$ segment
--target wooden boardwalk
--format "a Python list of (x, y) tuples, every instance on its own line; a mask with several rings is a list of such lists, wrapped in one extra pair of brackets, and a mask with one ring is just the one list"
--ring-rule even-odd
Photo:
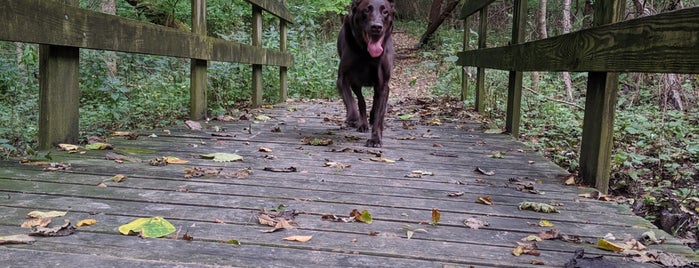
[[(99, 222), (65, 237), (37, 237), (33, 244), (0, 245), (0, 267), (76, 267), (88, 265), (98, 267), (207, 267), (214, 266), (259, 267), (520, 267), (563, 266), (581, 247), (590, 255), (602, 255), (624, 267), (655, 267), (651, 265), (625, 261), (619, 254), (594, 248), (598, 238), (611, 234), (619, 239), (639, 237), (649, 229), (668, 240), (649, 248), (692, 257), (691, 250), (621, 205), (577, 197), (583, 189), (564, 185), (561, 176), (565, 171), (506, 135), (483, 133), (477, 124), (441, 117), (438, 122), (429, 117), (416, 117), (402, 121), (394, 111), (389, 117), (383, 147), (375, 150), (362, 146), (368, 135), (339, 127), (344, 111), (340, 102), (291, 102), (272, 108), (250, 111), (244, 120), (202, 122), (204, 131), (189, 130), (184, 125), (167, 130), (144, 131), (136, 141), (114, 136), (107, 141), (115, 146), (113, 151), (88, 151), (84, 154), (53, 151), (52, 161), (72, 164), (71, 170), (55, 172), (42, 171), (42, 167), (7, 161), (0, 163), (0, 236), (29, 233), (19, 226), (33, 210), (69, 211), (65, 218), (75, 222), (92, 217)], [(177, 238), (144, 239), (119, 234), (117, 227), (138, 217), (162, 216), (180, 229)], [(271, 228), (257, 223), (260, 209), (278, 208), (281, 203), (287, 211), (297, 210), (296, 228), (269, 233), (260, 232)], [(526, 255), (514, 256), (512, 252), (520, 239), (554, 228), (562, 234), (581, 237), (582, 244), (559, 239), (537, 242), (540, 256)], [(373, 224), (335, 222), (322, 219), (322, 215), (333, 214), (346, 218), (353, 209), (366, 210), (373, 216)], [(525, 201), (555, 204), (561, 212), (548, 214), (518, 209), (518, 204)], [(240, 154), (244, 161), (219, 163), (198, 156), (217, 152)], [(185, 168), (222, 169), (225, 175), (185, 178)], [(149, 160), (171, 155), (191, 162), (152, 167)], [(330, 138), (334, 144), (327, 146), (313, 146), (303, 142), (306, 137)], [(489, 222), (488, 226), (477, 229), (466, 228), (463, 221), (474, 217)], [(108, 152), (124, 153), (132, 159), (123, 163), (104, 159)], [(312, 235), (312, 239), (305, 243), (282, 240), (293, 235)], [(534, 193), (518, 189), (518, 183), (533, 182)], [(433, 208), (442, 214), (437, 226), (430, 225)], [(266, 172), (264, 168), (283, 169), (295, 167), (296, 173)], [(253, 172), (247, 177), (236, 178), (234, 172), (249, 168)], [(117, 173), (128, 177), (118, 184), (109, 179)], [(491, 196), (493, 205), (479, 204), (476, 199)], [(541, 219), (549, 220), (554, 227), (537, 227)], [(352, 165), (344, 168), (324, 166), (330, 162)], [(377, 161), (376, 151), (381, 151), (381, 158), (396, 161), (392, 163)], [(434, 173), (420, 177), (411, 174), (418, 170)], [(475, 172), (476, 168), (496, 173), (490, 176)], [(182, 240), (184, 232), (193, 237), (192, 241)], [(414, 113), (424, 113), (425, 109), (415, 106)], [(225, 244), (236, 239), (241, 245)], [(462, 191), (462, 196), (447, 196)], [(415, 233), (408, 239), (408, 229)]]

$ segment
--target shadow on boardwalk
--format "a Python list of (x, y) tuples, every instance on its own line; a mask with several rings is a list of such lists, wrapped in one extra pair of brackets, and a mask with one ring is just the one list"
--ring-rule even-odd
[[(52, 151), (53, 161), (71, 164), (71, 169), (63, 172), (46, 172), (40, 166), (20, 165), (15, 161), (0, 163), (0, 235), (28, 233), (18, 226), (32, 210), (68, 211), (66, 218), (74, 222), (92, 217), (99, 222), (67, 237), (38, 238), (32, 245), (0, 245), (0, 266), (21, 267), (76, 266), (121, 267), (193, 267), (222, 266), (265, 267), (408, 267), (499, 266), (563, 266), (579, 248), (592, 255), (603, 255), (620, 266), (639, 267), (639, 263), (625, 262), (621, 255), (594, 248), (598, 238), (611, 234), (619, 239), (636, 238), (648, 230), (669, 238), (663, 245), (650, 245), (650, 249), (692, 256), (691, 250), (620, 205), (577, 197), (581, 190), (573, 186), (564, 186), (560, 177), (565, 171), (505, 135), (482, 133), (476, 124), (448, 118), (415, 117), (401, 121), (395, 113), (389, 116), (382, 149), (372, 150), (362, 146), (368, 135), (339, 127), (343, 114), (341, 102), (292, 102), (281, 106), (255, 111), (242, 120), (201, 122), (205, 130), (195, 132), (183, 126), (165, 131), (142, 132), (136, 141), (112, 136), (113, 152), (125, 154), (131, 159), (121, 163), (105, 159), (106, 151), (88, 151), (83, 154)], [(162, 215), (178, 228), (178, 238), (143, 239), (119, 234), (117, 227), (138, 218)], [(272, 233), (260, 232), (271, 228), (256, 223), (260, 209), (276, 208), (281, 205), (298, 212), (296, 228)], [(521, 239), (551, 229), (582, 240), (577, 244), (559, 239), (537, 242), (539, 255), (513, 256), (512, 251)], [(374, 217), (371, 224), (334, 222), (321, 219), (321, 215), (330, 214), (346, 217), (352, 209), (367, 210)], [(548, 214), (519, 210), (518, 206), (523, 201), (555, 204), (561, 213)], [(244, 157), (244, 161), (217, 163), (198, 156), (215, 152), (235, 153)], [(207, 170), (222, 169), (225, 175), (185, 178), (185, 169), (195, 167)], [(151, 166), (149, 160), (171, 155), (190, 162), (182, 165)], [(328, 146), (313, 146), (303, 142), (306, 137), (329, 138), (334, 142)], [(471, 230), (463, 224), (469, 217), (487, 221), (490, 225)], [(306, 244), (281, 240), (291, 235), (312, 235)], [(236, 178), (233, 172), (249, 168), (253, 173), (245, 178)], [(265, 168), (291, 168), (297, 169), (292, 173), (268, 172)], [(437, 226), (431, 225), (433, 208), (442, 212)], [(475, 200), (487, 196), (492, 197), (492, 205), (479, 204)], [(117, 173), (128, 177), (118, 184), (109, 179)], [(554, 227), (538, 227), (541, 219), (549, 220)], [(475, 172), (476, 167), (496, 174), (489, 176)], [(522, 185), (530, 182), (534, 190), (521, 190)], [(325, 167), (331, 161), (349, 166)], [(184, 232), (193, 237), (193, 241), (181, 240)], [(240, 241), (240, 246), (223, 243), (231, 240)], [(428, 173), (418, 176), (412, 171)], [(415, 232), (409, 240), (408, 231)], [(415, 108), (416, 115), (424, 110)]]

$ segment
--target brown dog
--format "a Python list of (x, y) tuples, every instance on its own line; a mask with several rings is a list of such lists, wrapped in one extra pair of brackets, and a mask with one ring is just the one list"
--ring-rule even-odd
[[(346, 108), (346, 124), (351, 127), (355, 127), (361, 132), (368, 132), (370, 122), (372, 126), (371, 138), (367, 140), (366, 147), (382, 147), (382, 136), (389, 92), (389, 82), (393, 65), (394, 57), (393, 41), (391, 36), (393, 28), (394, 0), (353, 0), (350, 12), (345, 18), (338, 36), (338, 53), (340, 57), (337, 86)], [(369, 120), (367, 122), (366, 103), (362, 93), (362, 86), (373, 86), (374, 90), (373, 103)], [(353, 96), (353, 91), (357, 97), (358, 103)]]

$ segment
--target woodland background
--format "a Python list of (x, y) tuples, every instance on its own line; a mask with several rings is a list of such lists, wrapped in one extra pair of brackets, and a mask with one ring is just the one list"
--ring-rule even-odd
[[(697, 247), (697, 222), (699, 211), (699, 80), (697, 75), (621, 73), (614, 139), (611, 192), (620, 197), (617, 201), (630, 203), (637, 214), (644, 216), (672, 234), (685, 238), (690, 245)], [(187, 118), (189, 106), (189, 60), (172, 58), (87, 50), (81, 50), (81, 115), (80, 128), (82, 137), (103, 136), (112, 131), (165, 127)], [(525, 73), (521, 135), (519, 139), (573, 173), (577, 171), (583, 113), (586, 73)], [(290, 0), (286, 3), (296, 20), (289, 30), (289, 51), (294, 55), (296, 64), (289, 72), (289, 97), (337, 99), (334, 83), (337, 63), (335, 37), (350, 0)], [(455, 54), (462, 49), (463, 27), (458, 15), (463, 0), (396, 0), (397, 17), (396, 30), (409, 33), (420, 39), (422, 45), (415, 52), (422, 65), (440, 78), (429, 87), (430, 97), (458, 96), (460, 91), (460, 69), (455, 64)], [(38, 112), (38, 45), (0, 42), (0, 158), (35, 155)], [(594, 0), (529, 0), (528, 41), (586, 28), (591, 24)], [(81, 7), (185, 30), (189, 29), (190, 2), (186, 0), (80, 0)], [(231, 113), (249, 105), (251, 68), (246, 65), (212, 62), (209, 68), (209, 110), (212, 117)], [(251, 9), (243, 0), (208, 0), (207, 27), (211, 36), (250, 44)], [(507, 88), (507, 72), (488, 70), (487, 75), (487, 110), (483, 117), (484, 129), (501, 128), (504, 124)], [(489, 10), (488, 46), (506, 45), (510, 34), (512, 11), (512, 1), (497, 1)], [(696, 0), (628, 0), (626, 20), (698, 5)], [(277, 68), (265, 68), (266, 103), (279, 102)], [(265, 17), (264, 41), (266, 47), (278, 47), (278, 24), (270, 17)], [(464, 107), (474, 107), (470, 97)], [(422, 74), (415, 73), (416, 85)], [(471, 46), (475, 47), (476, 38), (471, 38)], [(476, 37), (475, 29), (467, 29)]]

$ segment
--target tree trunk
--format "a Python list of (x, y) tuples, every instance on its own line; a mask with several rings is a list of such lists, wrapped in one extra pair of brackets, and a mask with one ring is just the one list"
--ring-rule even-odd
[[(571, 6), (571, 0), (563, 0), (563, 34), (568, 33), (572, 30), (571, 19), (571, 12), (570, 14)], [(564, 82), (566, 94), (569, 102), (573, 102), (574, 100), (571, 77), (569, 72), (563, 72), (562, 74)]]
[[(103, 55), (104, 56), (104, 60), (106, 64), (109, 76), (116, 76), (117, 72), (117, 64), (116, 60), (117, 58), (116, 53), (112, 51), (105, 51)], [(101, 0), (100, 7), (101, 11), (107, 14), (116, 15), (116, 0)]]
[[(451, 14), (460, 2), (459, 0), (449, 0), (446, 5), (443, 9), (438, 17), (434, 21), (430, 21), (427, 29), (420, 39), (419, 46), (422, 47), (429, 43), (433, 36), (433, 35), (439, 27)], [(441, 0), (433, 0), (433, 9), (435, 5), (437, 1), (440, 7), (442, 6)], [(432, 9), (431, 14), (435, 11)], [(432, 15), (429, 16), (432, 17)]]
[[(536, 31), (539, 39), (544, 39), (548, 37), (547, 30), (547, 22), (546, 24), (547, 16), (546, 12), (547, 10), (547, 0), (539, 0), (539, 9), (537, 10), (536, 21), (537, 19)], [(531, 86), (534, 91), (539, 91), (540, 77), (540, 72), (531, 72)]]

